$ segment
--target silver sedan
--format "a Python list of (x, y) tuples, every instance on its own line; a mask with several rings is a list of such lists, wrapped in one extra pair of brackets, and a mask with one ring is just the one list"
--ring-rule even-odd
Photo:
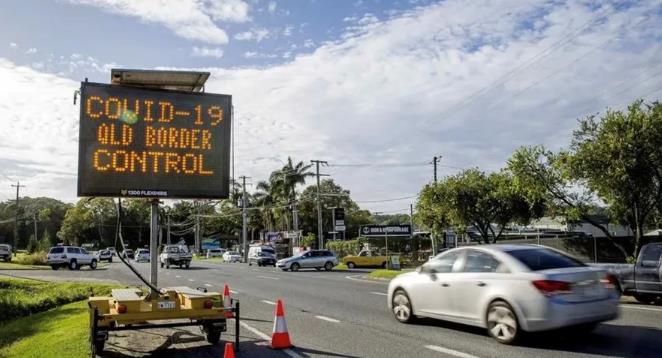
[(486, 328), (489, 334), (499, 342), (507, 344), (514, 342), (522, 331), (536, 332), (570, 326), (577, 326), (586, 331), (591, 330), (597, 323), (617, 318), (619, 296), (614, 286), (614, 278), (601, 269), (588, 266), (558, 250), (536, 245), (487, 245), (449, 250), (435, 257), (415, 271), (399, 275), (390, 282), (388, 290), (388, 305), (399, 322), (408, 323), (421, 316), (467, 324)]

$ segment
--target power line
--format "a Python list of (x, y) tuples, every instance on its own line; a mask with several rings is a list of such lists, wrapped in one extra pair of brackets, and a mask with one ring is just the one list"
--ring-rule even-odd
[(387, 202), (403, 200), (415, 198), (417, 198), (417, 195), (414, 195), (410, 196), (395, 198), (378, 200), (365, 200), (355, 201), (355, 203), (374, 203)]
[(449, 117), (455, 113), (467, 104), (471, 102), (475, 99), (488, 92), (500, 85), (507, 82), (517, 74), (517, 72), (528, 68), (548, 56), (555, 50), (576, 38), (596, 20), (603, 15), (600, 13), (606, 11), (607, 7), (605, 6), (602, 10), (589, 19), (586, 23), (535, 55), (498, 78), (487, 86), (475, 91), (463, 100), (450, 107), (441, 114), (442, 117)]
[(402, 162), (396, 163), (382, 162), (384, 163), (353, 163), (331, 164), (327, 165), (330, 167), (404, 167), (423, 166), (427, 166), (430, 162), (418, 162), (406, 163)]

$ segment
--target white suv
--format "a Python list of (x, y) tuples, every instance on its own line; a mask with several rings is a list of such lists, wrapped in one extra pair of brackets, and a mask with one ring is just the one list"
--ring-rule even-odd
[(53, 270), (57, 270), (61, 267), (67, 267), (72, 270), (78, 270), (82, 266), (88, 265), (93, 270), (97, 268), (98, 259), (82, 248), (73, 246), (57, 246), (51, 248), (47, 256), (47, 263), (51, 266)]

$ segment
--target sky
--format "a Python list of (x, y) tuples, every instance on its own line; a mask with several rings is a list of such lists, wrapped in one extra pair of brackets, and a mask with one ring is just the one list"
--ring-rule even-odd
[(49, 196), (73, 203), (76, 199), (79, 106), (71, 101), (82, 80), (109, 83), (110, 68), (174, 69), (210, 71), (206, 92), (232, 94), (235, 108), (235, 176), (248, 175), (253, 183), (265, 179), (290, 156), (296, 161), (325, 160), (330, 164), (321, 170), (347, 189), (360, 206), (375, 211), (405, 213), (422, 187), (433, 179), (432, 157), (440, 155), (439, 178), (474, 166), (486, 171), (500, 170), (517, 146), (542, 144), (554, 150), (568, 145), (578, 118), (610, 108), (621, 109), (637, 97), (650, 101), (662, 98), (662, 1), (518, 0), (427, 1), (343, 0), (8, 0), (0, 4), (0, 201), (15, 197), (14, 181), (21, 180), (21, 196)]

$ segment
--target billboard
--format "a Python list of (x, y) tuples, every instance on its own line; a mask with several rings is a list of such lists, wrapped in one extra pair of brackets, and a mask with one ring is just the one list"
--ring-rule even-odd
[(205, 93), (195, 93), (147, 89), (83, 82), (81, 88), (78, 173), (78, 196), (147, 197), (178, 198), (226, 198), (229, 192), (231, 96)]
[(411, 236), (411, 225), (364, 225), (360, 227), (360, 236), (387, 236)]

